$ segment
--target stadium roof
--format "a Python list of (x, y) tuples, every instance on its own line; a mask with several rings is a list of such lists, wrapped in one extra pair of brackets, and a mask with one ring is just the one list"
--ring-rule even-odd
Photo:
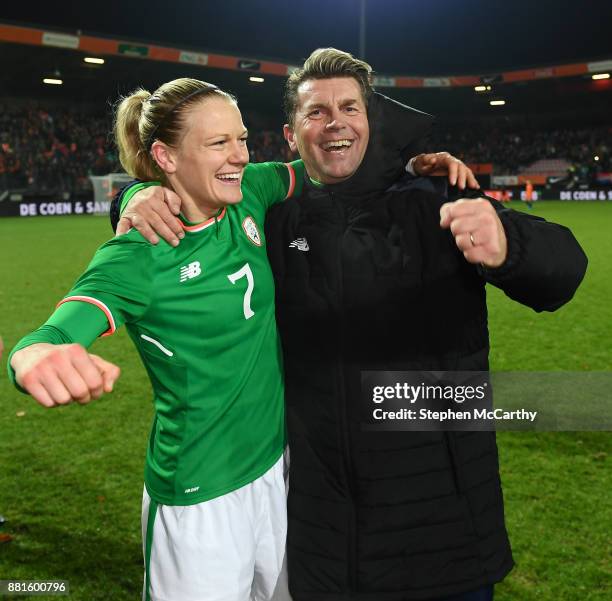
[[(17, 3), (0, 7), (0, 22), (14, 22), (71, 35), (63, 36), (77, 40), (77, 46), (41, 45), (41, 30), (34, 45), (0, 42), (0, 95), (55, 99), (74, 102), (92, 102), (97, 108), (140, 85), (152, 90), (164, 81), (187, 75), (211, 81), (236, 94), (244, 111), (263, 111), (275, 124), (279, 122), (283, 77), (267, 77), (263, 86), (247, 80), (252, 73), (235, 70), (235, 56), (297, 64), (317, 46), (332, 45), (358, 54), (359, 7), (361, 0), (313, 0), (292, 6), (278, 0), (263, 0), (212, 2), (175, 0), (170, 16), (161, 12), (162, 3), (155, 0), (145, 3), (133, 0), (122, 7), (111, 1), (101, 3), (98, 11), (85, 3), (64, 3), (51, 2), (40, 4), (35, 12)], [(543, 80), (500, 85), (500, 71), (612, 58), (612, 38), (594, 29), (612, 14), (612, 3), (587, 0), (561, 8), (558, 2), (513, 0), (502, 4), (494, 0), (432, 0), (418, 2), (394, 0), (366, 0), (367, 15), (366, 57), (380, 74), (432, 76), (479, 74), (491, 75), (493, 92), (476, 96), (472, 86), (458, 89), (431, 88), (418, 90), (377, 87), (399, 100), (441, 116), (447, 114), (456, 119), (490, 113), (489, 100), (499, 92), (510, 102), (496, 114), (529, 114), (578, 111), (591, 114), (594, 122), (609, 122), (612, 80), (595, 82), (586, 75), (556, 79), (543, 71)], [(206, 67), (169, 60), (141, 60), (113, 51), (105, 54), (106, 65), (85, 65), (79, 40), (120, 40), (156, 47), (162, 54), (171, 48), (234, 55), (234, 68)], [(61, 74), (64, 86), (44, 86), (41, 78)]]
[(97, 33), (171, 45), (187, 46), (215, 52), (253, 56), (297, 64), (316, 47), (333, 46), (359, 54), (361, 2), (365, 2), (365, 57), (379, 73), (433, 76), (490, 72), (612, 58), (612, 41), (608, 29), (612, 19), (612, 3), (608, 0), (576, 0), (569, 2), (554, 0), (314, 0), (288, 2), (284, 0), (225, 0), (221, 2), (197, 0), (175, 0), (171, 2), (156, 0), (105, 1), (97, 3), (62, 1), (39, 3), (2, 2), (0, 20), (55, 27), (72, 32)]

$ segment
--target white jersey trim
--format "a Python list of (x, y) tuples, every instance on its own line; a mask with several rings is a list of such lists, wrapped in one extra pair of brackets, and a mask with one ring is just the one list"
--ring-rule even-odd
[(173, 352), (166, 348), (158, 341), (144, 334), (140, 334), (141, 340), (142, 339), (151, 343), (157, 347), (166, 355), (170, 357), (171, 357), (175, 354)]

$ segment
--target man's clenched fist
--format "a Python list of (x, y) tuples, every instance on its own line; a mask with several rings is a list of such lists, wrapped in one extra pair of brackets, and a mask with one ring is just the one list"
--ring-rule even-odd
[(500, 267), (507, 258), (507, 240), (503, 226), (493, 206), (486, 199), (460, 199), (454, 202), (445, 203), (440, 209), (440, 224), (443, 229), (450, 229), (457, 245), (468, 262), (475, 264), (481, 264), (486, 267), (493, 268)]

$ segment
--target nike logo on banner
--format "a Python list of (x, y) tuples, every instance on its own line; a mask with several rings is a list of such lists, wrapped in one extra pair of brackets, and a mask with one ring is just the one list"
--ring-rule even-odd
[(296, 248), (301, 251), (309, 251), (309, 246), (307, 241), (306, 238), (298, 238), (289, 244), (290, 249), (292, 247)]

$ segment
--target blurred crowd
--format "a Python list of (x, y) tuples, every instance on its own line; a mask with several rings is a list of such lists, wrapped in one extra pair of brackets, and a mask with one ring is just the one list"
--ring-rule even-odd
[(254, 134), (250, 134), (248, 143), (251, 162), (279, 161), (286, 162), (294, 160), (297, 158), (290, 150), (281, 132), (267, 131), (262, 131)]
[(539, 130), (517, 128), (508, 129), (475, 124), (467, 128), (451, 128), (434, 132), (432, 143), (437, 150), (446, 150), (467, 163), (493, 163), (496, 175), (516, 175), (535, 162), (542, 159), (564, 159), (578, 168), (595, 168), (602, 171), (609, 171), (611, 167), (612, 128), (554, 129)]
[(32, 106), (13, 106), (9, 104), (0, 104), (0, 191), (8, 189), (30, 189), (41, 193), (62, 191), (75, 193), (90, 190), (91, 186), (88, 176), (107, 173), (117, 169), (117, 157), (108, 137), (110, 122), (104, 116), (88, 114), (71, 109), (60, 109), (48, 110)]
[[(10, 188), (40, 193), (66, 192), (80, 194), (91, 190), (89, 175), (101, 175), (120, 170), (117, 155), (109, 133), (111, 126), (110, 117), (73, 108), (44, 108), (30, 104), (13, 105), (0, 103), (0, 193)], [(612, 130), (600, 128), (542, 131), (522, 129), (511, 130), (476, 124), (468, 127), (439, 127), (427, 145), (432, 151), (446, 150), (468, 163), (493, 163), (495, 174), (516, 174), (535, 161), (546, 158), (566, 159), (578, 169), (612, 171), (610, 154)], [(251, 161), (290, 160), (294, 158), (282, 136), (280, 127), (278, 131), (261, 131), (250, 136), (249, 143)]]

